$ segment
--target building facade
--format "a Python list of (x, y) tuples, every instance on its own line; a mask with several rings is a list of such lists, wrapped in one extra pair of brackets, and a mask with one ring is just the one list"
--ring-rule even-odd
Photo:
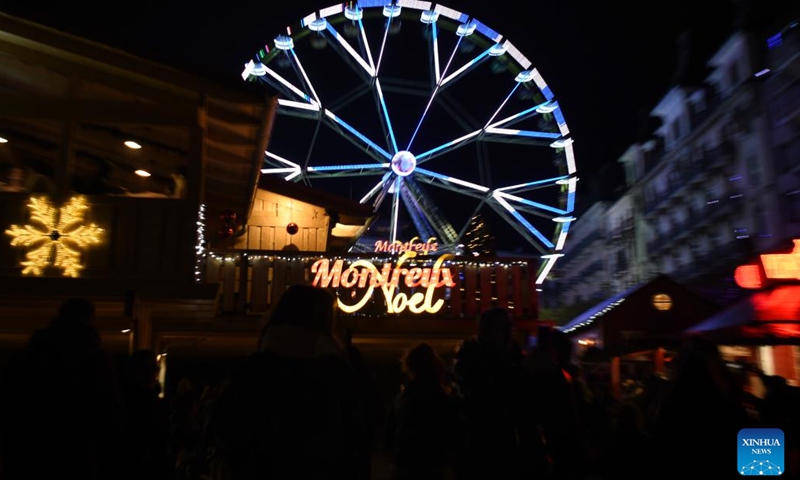
[(603, 277), (606, 282), (590, 281), (583, 269), (575, 267), (586, 258), (583, 242), (576, 240), (566, 246), (553, 291), (548, 292), (548, 302), (565, 305), (587, 298), (604, 298), (664, 273), (725, 305), (742, 293), (733, 281), (733, 268), (761, 252), (791, 248), (793, 238), (798, 238), (800, 179), (800, 108), (799, 55), (796, 21), (768, 33), (734, 31), (707, 62), (708, 74), (699, 82), (674, 85), (649, 113), (661, 122), (648, 140), (633, 144), (618, 158), (625, 171), (626, 189), (616, 201), (594, 204), (574, 222), (572, 235), (590, 231), (602, 241), (594, 248), (607, 254), (594, 256), (591, 279)]

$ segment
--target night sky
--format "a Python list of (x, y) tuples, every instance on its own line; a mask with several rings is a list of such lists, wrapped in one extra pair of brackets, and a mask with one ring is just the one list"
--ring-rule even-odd
[[(694, 64), (702, 64), (726, 36), (735, 17), (737, 1), (720, 0), (664, 2), (581, 2), (564, 0), (516, 1), (453, 0), (442, 4), (467, 13), (502, 34), (533, 62), (555, 93), (574, 137), (579, 178), (578, 213), (596, 199), (609, 197), (619, 190), (623, 177), (615, 160), (641, 135), (643, 119), (673, 83), (677, 54), (676, 37), (687, 29), (691, 32)], [(333, 2), (300, 0), (283, 2), (231, 0), (208, 4), (196, 1), (85, 2), (45, 2), (0, 0), (1, 11), (28, 19), (226, 83), (241, 84), (241, 69), (260, 47), (313, 11), (329, 6)], [(773, 0), (764, 0), (760, 5), (781, 3)]]

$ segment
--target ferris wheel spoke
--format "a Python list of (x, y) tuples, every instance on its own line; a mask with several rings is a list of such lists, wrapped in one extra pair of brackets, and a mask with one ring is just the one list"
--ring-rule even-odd
[(342, 95), (336, 99), (326, 103), (327, 107), (332, 111), (340, 111), (371, 91), (371, 85), (367, 84), (362, 85), (358, 85), (343, 95)]
[(446, 244), (454, 244), (457, 238), (457, 232), (449, 221), (440, 214), (437, 206), (434, 202), (430, 201), (420, 185), (413, 178), (407, 177), (403, 185), (404, 201), (415, 222), (419, 222), (426, 225), (436, 233), (436, 235), (430, 235), (427, 229), (418, 231), (421, 236), (435, 236)]
[(319, 97), (316, 92), (311, 82), (302, 65), (298, 56), (293, 48), (287, 51), (292, 59), (294, 64), (310, 93), (317, 105), (321, 105), (322, 104)]
[(544, 114), (553, 112), (557, 107), (557, 103), (552, 101), (546, 101), (544, 102), (502, 119), (493, 123), (489, 123), (485, 128), (495, 128), (508, 127), (532, 117), (539, 114)]
[(320, 110), (319, 105), (302, 102), (293, 101), (280, 98), (279, 97), (277, 113), (283, 116), (289, 116), (311, 120), (320, 120)]
[(440, 72), (439, 55), (438, 30), (435, 21), (431, 24), (432, 32), (430, 46), (434, 75), (434, 84), (426, 106), (418, 122), (406, 148), (407, 151), (410, 151), (413, 143), (428, 112), (443, 82), (443, 76), (448, 70), (457, 51), (461, 41), (464, 37), (460, 35), (443, 71)]
[(509, 194), (518, 193), (538, 189), (555, 185), (562, 184), (568, 180), (569, 176), (566, 175), (531, 182), (527, 182), (504, 187), (496, 188), (494, 191)]
[(390, 225), (390, 243), (394, 243), (397, 239), (399, 219), (400, 194), (402, 179), (400, 176), (395, 176), (393, 183), (393, 187), (391, 192), (392, 196), (392, 201)]
[(523, 226), (528, 233), (537, 239), (548, 249), (552, 249), (555, 245), (546, 237), (524, 217), (502, 196), (495, 193), (492, 196), (492, 200), (497, 203), (520, 224)]
[[(283, 106), (312, 111), (319, 110), (319, 102), (313, 98), (291, 82), (267, 66), (261, 65), (259, 68), (259, 76), (265, 84), (266, 83), (285, 95), (288, 99), (283, 99)], [(303, 101), (294, 101), (289, 99), (298, 98)]]
[(447, 85), (455, 82), (459, 78), (477, 66), (482, 62), (489, 58), (493, 51), (494, 46), (486, 50), (449, 75), (443, 78), (440, 82), (440, 86), (443, 88)]
[[(533, 212), (539, 211), (540, 212), (549, 212), (561, 216), (565, 215), (570, 212), (566, 210), (554, 207), (537, 202), (532, 201), (518, 196), (506, 193), (496, 190), (492, 193), (495, 198), (501, 198), (510, 204), (514, 202), (521, 206), (531, 208)], [(543, 214), (543, 216), (553, 217), (551, 215)]]
[(381, 114), (382, 126), (383, 128), (393, 154), (398, 152), (398, 149), (395, 135), (381, 86), (381, 81), (377, 78), (374, 79), (375, 85), (375, 95)]
[(383, 179), (380, 185), (380, 189), (378, 189), (378, 193), (373, 202), (373, 209), (376, 213), (378, 211), (386, 197), (393, 191), (393, 187), (395, 183), (395, 178), (396, 176), (389, 172)]
[(278, 174), (285, 175), (284, 179), (288, 181), (298, 177), (302, 174), (302, 169), (300, 165), (284, 158), (269, 151), (265, 151), (265, 166), (261, 170), (261, 174)]
[(417, 162), (418, 165), (431, 160), (448, 152), (462, 145), (476, 140), (478, 136), (482, 133), (482, 130), (477, 130), (463, 136), (445, 143), (432, 149), (422, 153), (416, 156)]
[(310, 166), (306, 167), (306, 176), (340, 177), (348, 177), (371, 176), (379, 175), (385, 172), (390, 167), (390, 163), (377, 164), (373, 163), (371, 164), (330, 165), (316, 166)]
[(563, 137), (559, 133), (515, 129), (510, 129), (490, 127), (485, 130), (486, 135), (482, 138), (487, 141), (494, 141), (506, 143), (515, 143), (541, 145), (549, 145)]
[(424, 213), (418, 201), (411, 193), (407, 187), (408, 182), (406, 180), (401, 191), (401, 198), (409, 214), (419, 236), (426, 239), (433, 237), (438, 237)]
[(441, 71), (439, 50), (438, 31), (437, 23), (434, 21), (430, 24), (431, 32), (431, 40), (429, 46), (430, 61), (432, 72), (432, 86), (437, 86), (441, 79)]
[[(331, 120), (327, 124), (331, 126), (344, 137), (353, 143), (361, 147), (367, 146), (366, 152), (375, 158), (379, 155), (384, 159), (391, 160), (392, 155), (387, 152), (353, 127), (337, 116), (331, 111), (326, 109), (324, 112), (327, 118)], [(351, 135), (345, 134), (339, 127), (342, 128)]]
[[(368, 58), (369, 63), (354, 49), (341, 33), (338, 32), (330, 23), (326, 21), (325, 28), (328, 34), (333, 37), (341, 48), (334, 48), (345, 60), (347, 64), (353, 65), (358, 74), (366, 74), (366, 79), (370, 79), (376, 75), (376, 71), (372, 63), (371, 53)], [(360, 31), (363, 33), (363, 26), (360, 19), (358, 22)], [(367, 49), (368, 55), (369, 50)]]
[(490, 190), (489, 188), (478, 184), (428, 170), (420, 168), (415, 168), (415, 174), (419, 176), (427, 177), (431, 182), (436, 181), (441, 182), (446, 188), (464, 194), (480, 198), (485, 197)]
[(387, 172), (378, 183), (371, 188), (359, 201), (359, 203), (364, 204), (370, 199), (384, 187), (391, 176), (393, 172)]
[[(487, 202), (490, 207), (525, 239), (532, 246), (543, 255), (548, 254), (552, 246), (547, 247), (547, 244), (553, 245), (548, 240), (515, 210), (508, 210), (503, 206), (494, 202)], [(548, 243), (543, 244), (542, 240)]]
[[(391, 26), (395, 16), (389, 15), (386, 20), (383, 35), (380, 50), (375, 68), (374, 76), (378, 76), (383, 58), (385, 51), (387, 41)], [(387, 7), (395, 7), (399, 9), (401, 7), (394, 5), (390, 5)]]

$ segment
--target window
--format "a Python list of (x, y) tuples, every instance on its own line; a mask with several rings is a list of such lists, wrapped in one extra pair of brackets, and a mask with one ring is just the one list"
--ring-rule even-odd
[(746, 161), (750, 185), (755, 186), (760, 185), (762, 180), (762, 167), (760, 162), (756, 155), (747, 155)]
[(800, 223), (800, 190), (795, 190), (795, 191), (784, 193), (782, 196), (782, 206), (784, 221), (791, 223)]
[(731, 88), (737, 86), (740, 82), (738, 71), (738, 67), (737, 63), (732, 63), (728, 68), (728, 76)]

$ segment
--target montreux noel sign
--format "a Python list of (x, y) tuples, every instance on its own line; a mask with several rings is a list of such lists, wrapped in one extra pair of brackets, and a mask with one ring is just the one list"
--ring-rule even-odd
[[(398, 241), (391, 243), (387, 241), (378, 241), (375, 245), (375, 253), (401, 254), (394, 263), (386, 262), (379, 268), (369, 260), (359, 259), (345, 264), (345, 260), (319, 259), (311, 266), (311, 273), (315, 274), (312, 285), (324, 288), (334, 287), (355, 288), (364, 290), (363, 296), (354, 304), (345, 304), (340, 297), (337, 305), (343, 312), (350, 313), (357, 311), (364, 307), (371, 298), (375, 289), (379, 288), (383, 294), (387, 304), (387, 313), (401, 313), (407, 309), (413, 313), (438, 313), (445, 301), (441, 299), (434, 300), (433, 293), (437, 288), (455, 286), (452, 273), (449, 268), (443, 266), (445, 260), (452, 257), (451, 253), (440, 255), (431, 267), (404, 267), (405, 262), (420, 255), (427, 256), (438, 250), (438, 245), (433, 237), (423, 244), (416, 237), (407, 242)], [(421, 287), (425, 291), (409, 294), (397, 291), (401, 284), (409, 288)]]
[(737, 267), (734, 273), (734, 278), (736, 282), (740, 287), (750, 289), (757, 289), (763, 287), (767, 283), (771, 281), (800, 281), (800, 239), (793, 239), (794, 245), (792, 252), (784, 254), (764, 254), (760, 255), (760, 264), (748, 264)]

